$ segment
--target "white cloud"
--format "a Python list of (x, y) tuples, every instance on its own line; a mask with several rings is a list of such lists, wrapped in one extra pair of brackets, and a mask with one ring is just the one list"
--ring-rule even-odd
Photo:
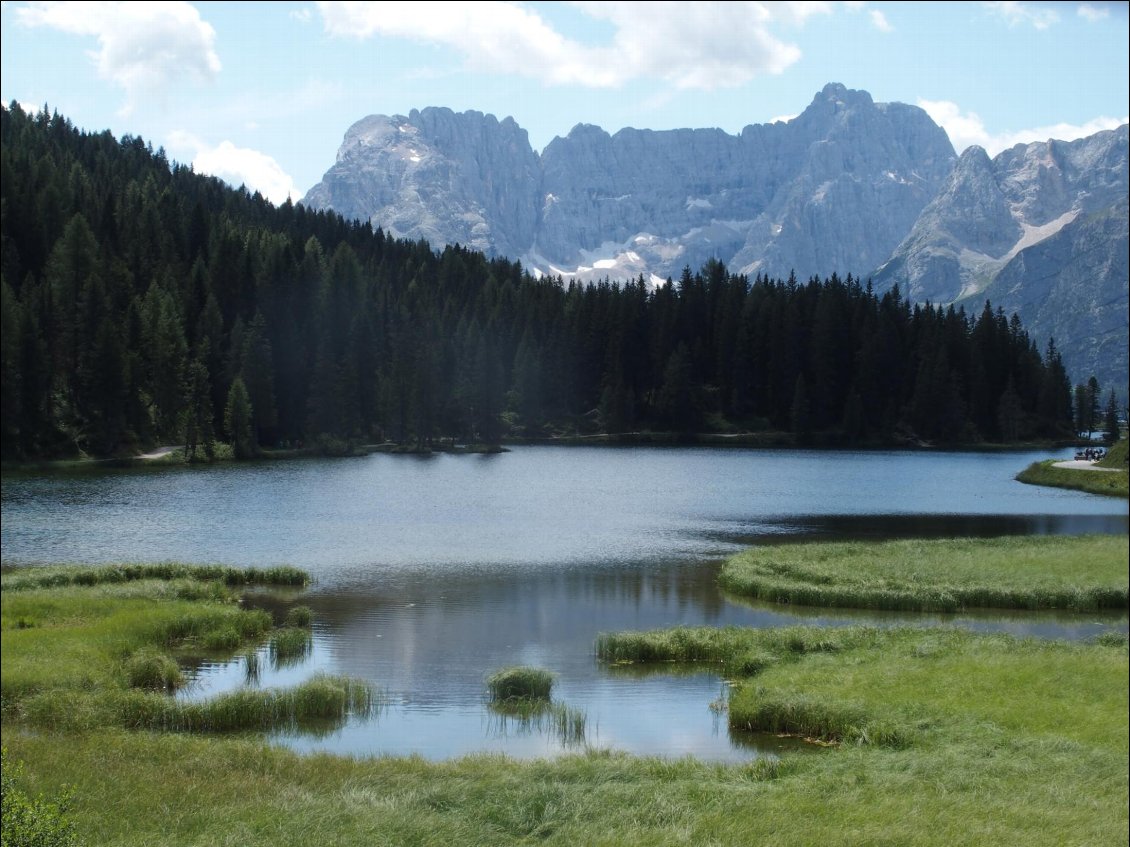
[(768, 122), (769, 124), (780, 122), (787, 123), (799, 116), (796, 114), (791, 114), (789, 115), (783, 115), (770, 118)]
[(709, 2), (689, 4), (661, 4), (649, 2), (579, 2), (572, 4), (589, 17), (610, 23), (614, 32), (610, 45), (587, 45), (563, 36), (532, 9), (500, 0), (475, 3), (370, 3), (318, 2), (326, 32), (334, 36), (364, 39), (374, 36), (405, 38), (451, 48), (474, 70), (534, 77), (550, 84), (574, 84), (590, 87), (616, 87), (639, 78), (664, 79), (679, 89), (712, 89), (739, 85), (761, 74), (778, 74), (801, 57), (801, 49), (775, 35), (776, 28), (800, 26), (812, 15), (831, 13), (830, 3)]
[(919, 98), (918, 105), (926, 111), (934, 121), (944, 128), (958, 153), (973, 145), (980, 145), (992, 156), (1017, 144), (1054, 139), (1070, 141), (1092, 135), (1100, 131), (1113, 129), (1130, 121), (1128, 115), (1121, 118), (1098, 117), (1080, 125), (1063, 123), (1011, 132), (993, 134), (987, 130), (981, 118), (974, 112), (962, 113), (958, 105), (949, 101), (930, 101)]
[(191, 4), (182, 2), (37, 2), (16, 8), (17, 21), (26, 26), (44, 26), (70, 33), (98, 37), (99, 49), (90, 53), (100, 76), (124, 88), (128, 97), (124, 112), (131, 111), (139, 94), (156, 90), (172, 81), (186, 77), (198, 82), (210, 81), (221, 70), (221, 63), (214, 49), (215, 31)]
[(1052, 8), (1038, 7), (1030, 3), (1018, 2), (1014, 0), (1003, 0), (999, 2), (983, 2), (983, 6), (1004, 19), (1010, 27), (1018, 26), (1027, 24), (1039, 30), (1045, 30), (1060, 20), (1058, 12)]
[(1078, 7), (1077, 14), (1082, 17), (1091, 22), (1096, 22), (1103, 19), (1109, 18), (1109, 10), (1105, 8), (1100, 8), (1084, 3)]
[(259, 151), (236, 146), (226, 139), (216, 146), (209, 145), (190, 133), (178, 130), (169, 134), (166, 145), (171, 156), (179, 160), (189, 159), (195, 171), (220, 178), (234, 187), (245, 186), (252, 191), (257, 191), (274, 204), (284, 203), (288, 197), (297, 197), (294, 181), (282, 168), (274, 158)]
[(882, 11), (873, 9), (869, 11), (870, 20), (875, 29), (885, 33), (891, 33), (895, 28), (890, 24), (885, 15)]

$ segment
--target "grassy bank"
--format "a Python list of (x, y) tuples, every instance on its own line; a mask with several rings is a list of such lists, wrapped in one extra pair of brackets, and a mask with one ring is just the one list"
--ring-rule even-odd
[[(299, 625), (276, 628), (269, 612), (241, 609), (230, 585), (306, 582), (306, 575), (298, 570), (258, 571), (162, 564), (96, 568), (28, 568), (4, 573), (0, 615), (4, 659), (0, 679), (4, 719), (43, 731), (89, 732), (111, 727), (202, 732), (292, 729), (305, 724), (339, 721), (348, 714), (374, 710), (374, 694), (364, 685), (341, 677), (319, 677), (287, 690), (240, 690), (201, 702), (177, 701), (167, 694), (184, 684), (181, 663), (203, 659), (227, 659), (270, 638), (271, 652), (283, 658), (308, 649), (310, 633)], [(289, 611), (286, 623), (310, 624), (310, 610), (302, 606)]]
[(725, 590), (760, 600), (809, 606), (922, 611), (955, 611), (974, 608), (1099, 610), (1128, 608), (1128, 556), (1125, 536), (1045, 537), (1031, 536), (981, 540), (965, 539), (914, 540), (776, 545), (751, 548), (726, 561), (719, 578)]
[(767, 725), (839, 741), (823, 753), (730, 766), (591, 753), (532, 763), (485, 756), (433, 764), (418, 758), (359, 759), (296, 755), (252, 739), (103, 729), (65, 735), (24, 733), (6, 719), (2, 730), (9, 758), (27, 763), (19, 784), (31, 794), (73, 789), (70, 815), (89, 844), (406, 844), (779, 845), (1125, 844), (1127, 840), (1127, 655), (1125, 639), (1070, 645), (948, 631), (798, 628), (785, 630), (680, 630), (606, 637), (601, 646), (623, 659), (627, 654), (674, 660), (693, 655), (724, 669), (737, 683), (728, 709), (732, 726)]
[(1083, 491), (1088, 493), (1125, 498), (1130, 497), (1130, 476), (1124, 460), (1119, 470), (1109, 457), (1099, 466), (1112, 469), (1096, 470), (1054, 467), (1056, 460), (1045, 460), (1031, 464), (1016, 476), (1017, 480), (1027, 484), (1048, 486)]

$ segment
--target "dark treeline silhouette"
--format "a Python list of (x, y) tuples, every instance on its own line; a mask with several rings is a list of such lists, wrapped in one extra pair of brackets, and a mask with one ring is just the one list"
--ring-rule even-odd
[(643, 281), (584, 285), (531, 277), (519, 263), (452, 246), (441, 251), (289, 202), (280, 207), (173, 162), (138, 138), (84, 133), (48, 110), (29, 116), (15, 104), (2, 112), (2, 318), (3, 452), (10, 457), (122, 453), (158, 443), (179, 443), (208, 454), (215, 438), (231, 442), (238, 456), (253, 453), (259, 445), (300, 444), (330, 448), (379, 439), (422, 445), (444, 438), (496, 444), (502, 437), (653, 429), (677, 433), (773, 429), (792, 432), (799, 443), (876, 444), (917, 438), (937, 442), (1010, 441), (1070, 434), (1073, 424), (1071, 385), (1053, 344), (1040, 353), (1019, 323), (986, 304), (981, 314), (907, 302), (896, 289), (880, 295), (850, 276), (796, 282), (733, 274), (716, 261), (652, 291)]

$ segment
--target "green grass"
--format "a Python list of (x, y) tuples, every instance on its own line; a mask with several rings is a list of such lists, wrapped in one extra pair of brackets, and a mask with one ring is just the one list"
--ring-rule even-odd
[(195, 565), (176, 562), (130, 563), (99, 566), (74, 566), (22, 567), (5, 571), (0, 578), (3, 592), (73, 585), (87, 586), (111, 583), (124, 583), (143, 580), (183, 580), (235, 586), (265, 585), (284, 586), (306, 586), (309, 582), (309, 574), (290, 566), (279, 566), (267, 568), (237, 568), (221, 565)]
[(1130, 440), (1123, 438), (1110, 446), (1105, 457), (1097, 464), (1101, 467), (1112, 468), (1126, 470), (1130, 461)]
[(288, 626), (274, 631), (271, 635), (269, 643), (269, 652), (273, 666), (277, 668), (299, 663), (309, 656), (312, 646), (312, 640), (309, 630), (297, 627)]
[(823, 607), (951, 612), (974, 608), (1090, 611), (1128, 608), (1128, 556), (1125, 536), (1067, 537), (1063, 536), (987, 539), (906, 540), (878, 542), (815, 543), (762, 546), (747, 550), (726, 561), (720, 576), (721, 585), (730, 592), (770, 602)]
[[(225, 570), (212, 571), (212, 589), (194, 592), (194, 600), (183, 599), (184, 586), (201, 587), (176, 567), (173, 581), (153, 579), (143, 570), (126, 578), (92, 582), (61, 579), (52, 588), (36, 588), (24, 581), (18, 591), (5, 590), (0, 598), (0, 622), (4, 658), (0, 679), (4, 716), (40, 730), (78, 732), (113, 726), (140, 729), (215, 731), (283, 729), (314, 722), (339, 723), (351, 714), (373, 712), (374, 696), (369, 687), (343, 677), (318, 677), (290, 690), (242, 690), (200, 702), (179, 701), (167, 695), (185, 680), (176, 658), (224, 658), (263, 641), (271, 630), (272, 616), (264, 610), (242, 610), (228, 586), (233, 580)], [(274, 631), (268, 649), (277, 665), (308, 653), (311, 637), (309, 629), (286, 628)], [(52, 569), (40, 569), (39, 577), (51, 583)], [(257, 676), (257, 664), (253, 672), (249, 661), (248, 676)], [(13, 573), (5, 575), (18, 580), (23, 574)], [(194, 570), (196, 581), (206, 571)]]
[(514, 700), (544, 700), (549, 698), (554, 680), (553, 674), (543, 669), (519, 666), (502, 669), (489, 676), (486, 682), (491, 701), (496, 703)]
[(181, 600), (173, 584), (149, 581), (131, 583), (4, 591), (0, 595), (0, 623), (4, 656), (0, 678), (0, 691), (5, 709), (30, 695), (56, 689), (95, 691), (126, 687), (130, 658), (148, 648), (186, 660), (228, 653), (244, 644), (261, 641), (272, 628), (268, 612), (242, 610), (229, 597), (223, 601)]
[(1064, 468), (1053, 467), (1056, 460), (1046, 460), (1031, 464), (1016, 476), (1017, 480), (1024, 483), (1077, 490), (1095, 494), (1125, 498), (1130, 497), (1130, 474), (1123, 465), (1121, 470), (1110, 471)]
[(290, 608), (286, 615), (284, 625), (288, 627), (308, 628), (312, 626), (313, 618), (313, 612), (308, 606), (301, 605)]
[[(70, 797), (65, 820), (86, 844), (145, 845), (407, 844), (682, 845), (885, 845), (1022, 844), (1028, 847), (1127, 843), (1130, 749), (1127, 638), (1112, 632), (1091, 643), (1066, 644), (946, 629), (884, 628), (682, 629), (601, 636), (597, 648), (604, 660), (711, 668), (731, 681), (727, 717), (734, 733), (764, 729), (825, 740), (834, 746), (818, 753), (729, 765), (629, 756), (595, 750), (532, 763), (484, 755), (437, 763), (417, 757), (358, 758), (294, 754), (246, 733), (318, 724), (333, 730), (342, 715), (377, 708), (370, 688), (326, 676), (297, 689), (239, 692), (193, 704), (127, 685), (126, 663), (144, 648), (173, 656), (208, 626), (239, 626), (228, 614), (263, 618), (212, 598), (185, 601), (169, 583), (140, 582), (2, 593), (5, 787), (26, 797)], [(590, 729), (579, 711), (547, 700), (514, 700), (490, 708), (502, 731)], [(23, 773), (9, 775), (8, 761), (24, 762)], [(30, 654), (42, 665), (32, 675)]]
[(178, 664), (171, 656), (150, 648), (142, 648), (127, 659), (125, 663), (125, 670), (128, 683), (130, 687), (169, 691), (173, 691), (183, 686), (185, 679)]
[[(247, 738), (106, 730), (66, 736), (24, 733), (5, 720), (2, 734), (10, 754), (28, 763), (21, 789), (51, 795), (68, 783), (74, 788), (70, 815), (90, 843), (261, 845), (288, 843), (463, 845), (497, 844), (596, 845), (884, 845), (1023, 844), (1027, 847), (1127, 844), (1127, 650), (1125, 637), (1074, 645), (937, 629), (772, 630), (687, 630), (625, 636), (625, 642), (653, 638), (648, 653), (674, 661), (688, 654), (706, 656), (733, 676), (730, 719), (735, 726), (776, 719), (786, 731), (819, 730), (840, 740), (834, 748), (808, 755), (730, 765), (591, 752), (531, 763), (484, 755), (435, 764), (416, 757), (359, 759), (319, 755), (303, 756)], [(737, 673), (742, 655), (775, 657), (754, 675)], [(814, 716), (827, 725), (805, 727)]]

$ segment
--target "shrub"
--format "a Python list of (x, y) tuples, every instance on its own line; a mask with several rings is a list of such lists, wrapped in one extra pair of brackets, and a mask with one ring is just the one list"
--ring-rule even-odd
[(5, 749), (0, 751), (0, 805), (2, 809), (2, 822), (0, 826), (4, 847), (72, 847), (79, 844), (74, 826), (66, 817), (70, 797), (65, 793), (56, 799), (46, 799), (41, 795), (31, 798), (15, 784), (22, 774), (22, 763), (11, 766)]

